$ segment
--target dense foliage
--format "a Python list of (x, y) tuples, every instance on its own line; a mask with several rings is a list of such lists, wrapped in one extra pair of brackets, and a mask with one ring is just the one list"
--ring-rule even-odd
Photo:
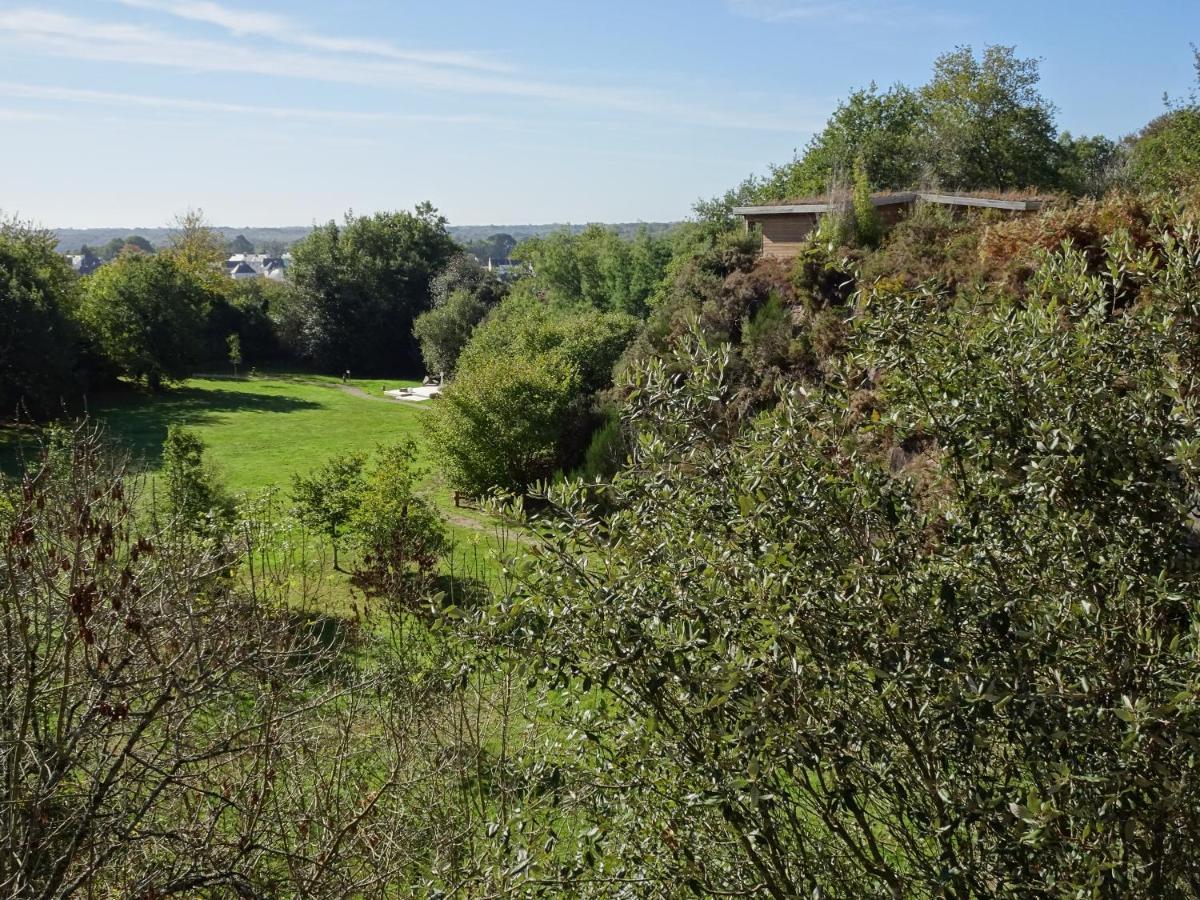
[(638, 320), (620, 313), (606, 313), (587, 306), (558, 306), (518, 292), (505, 301), (477, 328), (459, 360), (457, 375), (430, 414), (431, 428), (451, 484), (472, 495), (484, 494), (494, 489), (518, 490), (579, 460), (592, 429), (594, 394), (610, 385), (614, 363), (637, 332)]
[(904, 190), (922, 186), (969, 190), (1028, 189), (1066, 190), (1082, 194), (1101, 194), (1120, 176), (1121, 162), (1118, 146), (1102, 137), (1073, 137), (1057, 134), (1053, 105), (1039, 93), (1039, 61), (1019, 58), (1011, 46), (987, 46), (978, 58), (969, 47), (960, 47), (936, 59), (931, 81), (916, 90), (899, 84), (881, 92), (874, 84), (854, 92), (838, 106), (824, 127), (792, 163), (773, 167), (767, 179), (747, 181), (736, 193), (738, 200), (766, 200), (824, 194), (833, 187), (848, 184), (855, 160), (861, 157), (871, 187)]
[[(626, 420), (635, 435), (633, 465), (604, 488), (606, 515), (582, 485), (552, 495), (561, 523), (543, 521), (546, 541), (492, 621), (492, 633), (540, 690), (541, 713), (560, 725), (542, 753), (558, 772), (554, 800), (594, 852), (596, 874), (651, 883), (667, 895), (876, 896), (1182, 896), (1196, 890), (1200, 795), (1194, 760), (1200, 734), (1196, 504), (1200, 501), (1200, 282), (1200, 233), (1190, 226), (1157, 232), (1151, 250), (1137, 250), (1115, 234), (1095, 275), (1076, 249), (1045, 255), (1022, 303), (997, 294), (984, 304), (921, 291), (865, 293), (845, 351), (825, 380), (781, 393), (777, 409), (730, 435), (721, 425), (735, 396), (729, 348), (687, 340), (674, 357), (636, 370)], [(534, 868), (543, 876), (559, 871), (558, 860), (542, 857)]]
[(455, 895), (468, 885), (482, 893), (504, 895), (513, 881), (511, 856), (487, 835), (488, 825), (528, 802), (528, 787), (493, 783), (487, 773), (505, 760), (485, 747), (489, 733), (525, 710), (521, 694), (496, 679), (450, 683), (438, 673), (463, 654), (451, 634), (437, 638), (383, 601), (353, 620), (336, 619), (315, 604), (309, 571), (297, 553), (305, 534), (280, 517), (270, 496), (241, 506), (234, 526), (200, 540), (144, 512), (154, 501), (142, 481), (99, 435), (86, 429), (55, 437), (18, 481), (0, 483), (0, 746), (5, 802), (0, 805), (0, 894), (15, 897), (370, 897)]
[(469, 256), (461, 254), (451, 259), (447, 265), (432, 281), (430, 291), (431, 308), (413, 320), (413, 334), (419, 343), (426, 370), (431, 373), (453, 374), (458, 358), (469, 340), (474, 328), (507, 293), (507, 285)]
[(91, 275), (79, 314), (90, 338), (119, 373), (157, 389), (165, 382), (187, 378), (201, 358), (200, 338), (209, 299), (206, 285), (194, 276), (176, 256), (168, 254), (123, 256)]
[(646, 313), (650, 299), (658, 284), (671, 257), (670, 238), (657, 236), (642, 228), (631, 240), (623, 239), (610, 229), (594, 224), (579, 234), (563, 231), (544, 238), (531, 238), (517, 247), (514, 258), (529, 264), (535, 274), (538, 290), (553, 301), (564, 303), (584, 303), (601, 309), (641, 316)]
[(1195, 189), (1200, 182), (1200, 49), (1195, 50), (1196, 85), (1185, 99), (1167, 102), (1168, 110), (1144, 128), (1133, 145), (1130, 161), (1131, 178), (1141, 187), (1157, 190)]
[(79, 338), (75, 320), (78, 297), (76, 279), (67, 262), (54, 251), (54, 238), (48, 233), (14, 222), (1, 222), (0, 227), (0, 422), (13, 417), (19, 412), (39, 418), (61, 412), (63, 404), (75, 400), (81, 392), (77, 345)]
[(412, 212), (381, 213), (362, 217), (348, 216), (343, 227), (329, 221), (292, 247), (294, 261), (289, 277), (298, 296), (303, 325), (304, 354), (325, 371), (352, 370), (370, 372), (415, 371), (419, 366), (419, 353), (412, 335), (412, 321), (428, 307), (431, 280), (454, 254), (455, 246), (446, 231), (446, 221), (427, 203)]

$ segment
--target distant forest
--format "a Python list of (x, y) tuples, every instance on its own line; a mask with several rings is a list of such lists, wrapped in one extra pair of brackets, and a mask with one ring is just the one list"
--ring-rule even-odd
[[(59, 252), (72, 253), (80, 251), (85, 245), (92, 248), (100, 247), (115, 239), (124, 239), (132, 235), (141, 235), (156, 247), (169, 243), (171, 229), (166, 227), (107, 227), (80, 229), (66, 228), (52, 229), (57, 236)], [(574, 234), (582, 232), (586, 226), (560, 223), (517, 225), (477, 225), (451, 226), (447, 229), (451, 237), (462, 244), (477, 243), (498, 234), (509, 234), (518, 242), (530, 237), (542, 237), (559, 231), (569, 231)], [(237, 227), (217, 226), (212, 229), (228, 242), (242, 235), (257, 248), (281, 245), (286, 247), (308, 235), (314, 229), (310, 226), (266, 227)], [(651, 234), (661, 233), (671, 229), (676, 223), (618, 223), (603, 226), (614, 231), (621, 237), (632, 238), (643, 228)]]

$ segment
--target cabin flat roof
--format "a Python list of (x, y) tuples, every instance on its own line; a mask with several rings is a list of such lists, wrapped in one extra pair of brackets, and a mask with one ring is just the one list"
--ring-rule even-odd
[[(918, 199), (935, 204), (1022, 211), (1031, 211), (1040, 209), (1046, 201), (1040, 197), (1009, 198), (1005, 197), (991, 197), (966, 194), (919, 191), (915, 192), (894, 192), (875, 194), (871, 196), (872, 205), (879, 206), (913, 203)], [(828, 199), (814, 198), (799, 201), (735, 207), (732, 212), (737, 215), (750, 216), (793, 214), (809, 214), (829, 212), (835, 207)]]

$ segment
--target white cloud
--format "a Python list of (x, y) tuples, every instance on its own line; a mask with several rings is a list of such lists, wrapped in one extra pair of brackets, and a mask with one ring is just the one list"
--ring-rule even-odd
[(387, 42), (373, 39), (335, 37), (314, 33), (288, 17), (274, 14), (233, 9), (208, 0), (116, 0), (128, 7), (160, 12), (184, 19), (216, 26), (237, 37), (262, 37), (278, 42), (315, 50), (496, 72), (511, 71), (512, 67), (470, 53), (447, 51), (423, 51), (404, 49)]
[(895, 27), (902, 24), (941, 27), (962, 27), (971, 17), (961, 12), (944, 13), (897, 3), (893, 0), (856, 0), (852, 3), (841, 0), (726, 0), (727, 7), (734, 13), (769, 24), (832, 23), (842, 25), (872, 25), (882, 27)]
[(809, 0), (727, 0), (729, 8), (735, 13), (771, 24), (834, 20), (839, 23), (862, 22), (869, 20), (861, 5), (841, 2), (813, 2)]
[[(259, 42), (218, 41), (185, 37), (145, 26), (94, 21), (34, 8), (0, 9), (0, 46), (7, 44), (23, 54), (37, 51), (59, 57), (120, 64), (177, 68), (194, 73), (230, 72), (396, 89), (450, 92), (475, 97), (501, 97), (558, 102), (576, 107), (636, 114), (678, 123), (714, 127), (793, 132), (804, 127), (793, 109), (779, 108), (759, 114), (736, 106), (721, 109), (710, 102), (675, 98), (660, 91), (616, 89), (525, 78), (410, 60), (404, 61), (313, 51), (268, 49)], [(255, 21), (258, 27), (266, 24), (261, 18)]]
[(154, 109), (222, 113), (244, 116), (284, 119), (373, 123), (499, 124), (495, 117), (472, 115), (408, 114), (363, 112), (268, 106), (145, 95), (7, 82), (0, 82), (0, 95), (16, 99), (31, 99)]
[(62, 117), (41, 111), (4, 108), (0, 107), (0, 121), (58, 121)]

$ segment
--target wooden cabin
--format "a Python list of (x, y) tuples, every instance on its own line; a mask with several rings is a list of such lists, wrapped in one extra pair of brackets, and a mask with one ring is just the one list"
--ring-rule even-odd
[[(758, 226), (762, 234), (762, 254), (769, 258), (790, 259), (796, 257), (819, 223), (821, 216), (834, 211), (837, 206), (827, 199), (818, 198), (799, 202), (737, 207), (732, 212), (742, 217), (747, 230)], [(921, 201), (961, 209), (981, 208), (996, 209), (1019, 214), (1040, 210), (1045, 202), (1042, 198), (998, 199), (961, 194), (930, 192), (890, 192), (871, 195), (871, 201), (879, 213), (885, 228), (889, 228), (898, 222)]]

